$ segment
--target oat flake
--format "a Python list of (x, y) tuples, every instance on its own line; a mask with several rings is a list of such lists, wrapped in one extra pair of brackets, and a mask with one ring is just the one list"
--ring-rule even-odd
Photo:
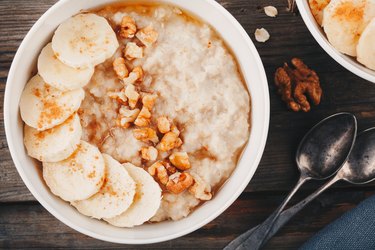
[(263, 43), (267, 41), (268, 39), (269, 41), (270, 35), (266, 29), (262, 28), (258, 29), (256, 29), (255, 34), (254, 32), (255, 36), (255, 39), (259, 42), (263, 42)]
[(264, 6), (264, 11), (267, 16), (272, 17), (276, 17), (278, 15), (278, 11), (276, 7), (272, 6), (266, 6), (265, 8)]

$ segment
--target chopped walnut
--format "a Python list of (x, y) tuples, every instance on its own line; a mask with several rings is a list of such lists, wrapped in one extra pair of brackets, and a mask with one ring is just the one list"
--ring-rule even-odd
[(113, 62), (113, 68), (115, 72), (119, 79), (121, 79), (121, 80), (128, 76), (129, 72), (125, 64), (125, 59), (121, 57), (117, 57)]
[(196, 174), (192, 174), (194, 180), (194, 184), (188, 189), (189, 193), (191, 193), (196, 198), (202, 200), (210, 200), (212, 199), (211, 186), (202, 180), (202, 178)]
[(151, 176), (155, 176), (155, 174), (158, 180), (159, 180), (161, 184), (165, 185), (168, 183), (169, 179), (169, 177), (166, 169), (162, 163), (158, 161), (159, 162), (156, 162), (148, 168), (148, 172)]
[(186, 190), (187, 189), (192, 185), (193, 185), (194, 181), (192, 177), (189, 173), (184, 172), (182, 173), (176, 173), (170, 176), (168, 181), (166, 185), (167, 190), (175, 194), (179, 194)]
[(151, 146), (147, 147), (143, 147), (141, 150), (141, 157), (146, 160), (149, 161), (155, 161), (157, 159), (158, 153), (157, 149), (155, 147)]
[(137, 103), (140, 96), (138, 92), (135, 89), (134, 85), (130, 84), (126, 86), (125, 91), (125, 95), (128, 99), (128, 101), (130, 108), (134, 109)]
[(275, 74), (275, 84), (278, 89), (278, 93), (282, 96), (282, 100), (287, 103), (290, 109), (296, 112), (301, 110), (305, 112), (310, 111), (311, 107), (308, 101), (307, 96), (314, 105), (318, 105), (321, 99), (322, 91), (320, 84), (319, 78), (315, 71), (308, 68), (303, 62), (303, 61), (297, 58), (293, 58), (291, 62), (294, 68), (290, 68), (286, 62), (283, 67), (278, 68)]
[(132, 122), (134, 122), (138, 115), (140, 111), (139, 109), (130, 110), (128, 107), (124, 106), (122, 106), (119, 111), (118, 124), (120, 126), (124, 128), (128, 128)]
[(176, 167), (173, 166), (168, 162), (163, 161), (162, 163), (165, 167), (169, 175), (171, 175), (177, 172), (177, 171)]
[(157, 41), (158, 37), (158, 33), (154, 30), (152, 26), (148, 26), (140, 30), (136, 33), (136, 37), (147, 47), (150, 47)]
[(134, 19), (132, 17), (128, 16), (124, 16), (122, 19), (120, 29), (120, 36), (123, 38), (133, 38), (137, 30), (136, 24)]
[(144, 76), (144, 72), (141, 66), (136, 66), (132, 71), (133, 74), (134, 72), (137, 76), (137, 80), (136, 81), (140, 82), (142, 81)]
[(153, 108), (155, 101), (157, 97), (157, 95), (155, 94), (145, 94), (142, 99), (143, 106), (147, 108), (147, 109), (151, 111)]
[(189, 157), (187, 153), (185, 152), (173, 152), (169, 157), (169, 159), (174, 166), (180, 170), (186, 170), (191, 168), (191, 165), (189, 161)]
[(171, 124), (167, 117), (163, 116), (157, 118), (157, 126), (159, 131), (164, 134), (170, 131), (171, 129)]
[(157, 134), (155, 130), (151, 128), (139, 128), (133, 130), (133, 134), (136, 139), (147, 142), (148, 141), (150, 141), (154, 143), (157, 143), (159, 140), (157, 136)]
[(128, 42), (126, 45), (124, 52), (125, 58), (130, 61), (136, 58), (143, 58), (143, 51), (142, 47), (139, 47), (136, 43), (132, 42)]
[(180, 135), (180, 132), (178, 128), (176, 127), (178, 126), (176, 126), (173, 124), (172, 123), (170, 131), (174, 133), (178, 136)]
[(142, 127), (149, 126), (151, 121), (151, 114), (149, 110), (145, 107), (142, 107), (142, 108), (139, 114), (134, 123), (136, 125), (140, 127)]
[(165, 152), (175, 148), (178, 140), (178, 134), (177, 134), (173, 132), (167, 132), (162, 138), (160, 142), (157, 146), (158, 149)]
[(181, 147), (183, 143), (181, 139), (179, 138), (178, 137), (175, 143), (175, 148), (177, 148)]
[(107, 93), (108, 97), (112, 98), (110, 99), (114, 99), (119, 103), (125, 105), (127, 104), (127, 98), (124, 91), (122, 89), (121, 91), (115, 92), (109, 92)]
[(133, 84), (138, 81), (138, 82), (143, 80), (144, 73), (142, 68), (140, 66), (136, 66), (132, 71), (126, 78), (122, 79), (123, 82), (125, 86), (131, 84)]

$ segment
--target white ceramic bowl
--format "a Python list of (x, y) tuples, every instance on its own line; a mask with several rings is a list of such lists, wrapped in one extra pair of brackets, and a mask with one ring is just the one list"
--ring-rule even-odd
[(360, 77), (369, 81), (375, 83), (375, 71), (367, 68), (356, 60), (355, 58), (345, 55), (341, 53), (332, 46), (329, 42), (323, 30), (320, 26), (315, 20), (311, 12), (309, 5), (308, 0), (296, 0), (299, 11), (307, 27), (315, 39), (324, 50), (337, 62), (348, 70)]
[(252, 104), (252, 124), (250, 140), (237, 167), (232, 175), (212, 200), (204, 204), (186, 218), (176, 222), (169, 221), (153, 224), (147, 224), (130, 229), (117, 228), (100, 221), (83, 216), (67, 203), (52, 194), (46, 186), (41, 176), (41, 171), (36, 162), (27, 156), (23, 143), (23, 127), (19, 112), (19, 99), (25, 84), (31, 76), (31, 72), (35, 71), (36, 59), (42, 48), (51, 38), (54, 31), (61, 22), (82, 10), (113, 2), (113, 0), (60, 0), (40, 18), (27, 35), (18, 50), (9, 73), (6, 87), (4, 108), (5, 126), (9, 149), (16, 167), (25, 184), (34, 196), (48, 211), (65, 224), (78, 231), (95, 238), (112, 242), (130, 244), (142, 244), (159, 242), (169, 240), (189, 233), (212, 221), (234, 202), (248, 184), (257, 168), (263, 152), (268, 132), (269, 118), (269, 100), (267, 80), (261, 60), (251, 40), (239, 23), (221, 6), (213, 0), (164, 0), (163, 2), (174, 4), (198, 16), (213, 26), (222, 36), (231, 47), (238, 60), (251, 94)]

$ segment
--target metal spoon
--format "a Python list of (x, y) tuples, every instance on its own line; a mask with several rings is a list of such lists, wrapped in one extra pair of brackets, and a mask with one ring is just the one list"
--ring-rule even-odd
[[(312, 194), (297, 204), (281, 213), (282, 214), (278, 217), (268, 235), (264, 241), (263, 244), (271, 238), (296, 214), (319, 195), (339, 180), (343, 180), (353, 184), (365, 184), (375, 180), (375, 128), (371, 128), (360, 133), (357, 138), (354, 146), (349, 156), (348, 160), (332, 179)], [(246, 249), (245, 243), (242, 246), (241, 244), (246, 237), (241, 241), (233, 242), (233, 249)], [(259, 226), (257, 226), (246, 232), (248, 237)], [(251, 250), (252, 248), (246, 248)]]
[(296, 155), (296, 160), (300, 173), (300, 177), (296, 185), (283, 202), (256, 230), (248, 231), (236, 238), (224, 249), (229, 250), (236, 249), (242, 241), (244, 249), (259, 249), (277, 218), (295, 193), (306, 181), (311, 179), (320, 180), (327, 179), (337, 172), (346, 160), (354, 144), (357, 128), (357, 123), (354, 115), (347, 113), (338, 113), (323, 120), (313, 127), (304, 137), (298, 147)]

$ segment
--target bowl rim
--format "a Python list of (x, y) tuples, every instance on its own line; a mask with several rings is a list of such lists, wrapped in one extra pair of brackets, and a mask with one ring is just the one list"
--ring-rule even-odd
[[(300, 13), (305, 24), (310, 32), (314, 38), (318, 43), (325, 51), (331, 57), (338, 63), (345, 68), (354, 74), (370, 82), (375, 83), (375, 71), (367, 68), (363, 65), (353, 59), (353, 58), (342, 53), (337, 50), (330, 44), (322, 30), (317, 23), (311, 12), (309, 5), (308, 0), (296, 0), (297, 5)], [(366, 72), (366, 70), (370, 72)]]
[(97, 239), (109, 242), (124, 244), (147, 244), (161, 242), (177, 238), (190, 233), (200, 228), (213, 220), (224, 212), (240, 195), (249, 183), (259, 165), (267, 141), (270, 117), (270, 105), (268, 83), (263, 64), (254, 44), (244, 29), (236, 19), (222, 6), (214, 0), (204, 0), (213, 8), (219, 11), (231, 24), (239, 33), (251, 52), (257, 65), (259, 74), (261, 81), (260, 85), (264, 94), (263, 98), (264, 102), (262, 104), (264, 108), (263, 120), (258, 122), (263, 126), (262, 133), (259, 138), (260, 143), (258, 147), (256, 156), (253, 161), (254, 168), (248, 172), (245, 181), (238, 185), (236, 190), (233, 194), (231, 198), (226, 200), (223, 206), (218, 209), (199, 223), (184, 230), (155, 239), (145, 240), (129, 240), (131, 239), (120, 240), (114, 237), (109, 237), (98, 234), (81, 227), (71, 220), (64, 217), (61, 212), (49, 205), (48, 201), (41, 195), (29, 180), (16, 153), (16, 144), (10, 136), (12, 129), (9, 116), (11, 116), (9, 104), (12, 97), (10, 83), (15, 77), (16, 64), (17, 66), (22, 59), (21, 56), (27, 48), (28, 43), (33, 35), (53, 12), (60, 8), (67, 2), (72, 0), (60, 0), (48, 9), (36, 22), (29, 31), (23, 40), (16, 53), (9, 71), (5, 92), (4, 105), (4, 126), (9, 150), (15, 166), (21, 178), (31, 193), (42, 206), (57, 219), (69, 227), (81, 233)]

